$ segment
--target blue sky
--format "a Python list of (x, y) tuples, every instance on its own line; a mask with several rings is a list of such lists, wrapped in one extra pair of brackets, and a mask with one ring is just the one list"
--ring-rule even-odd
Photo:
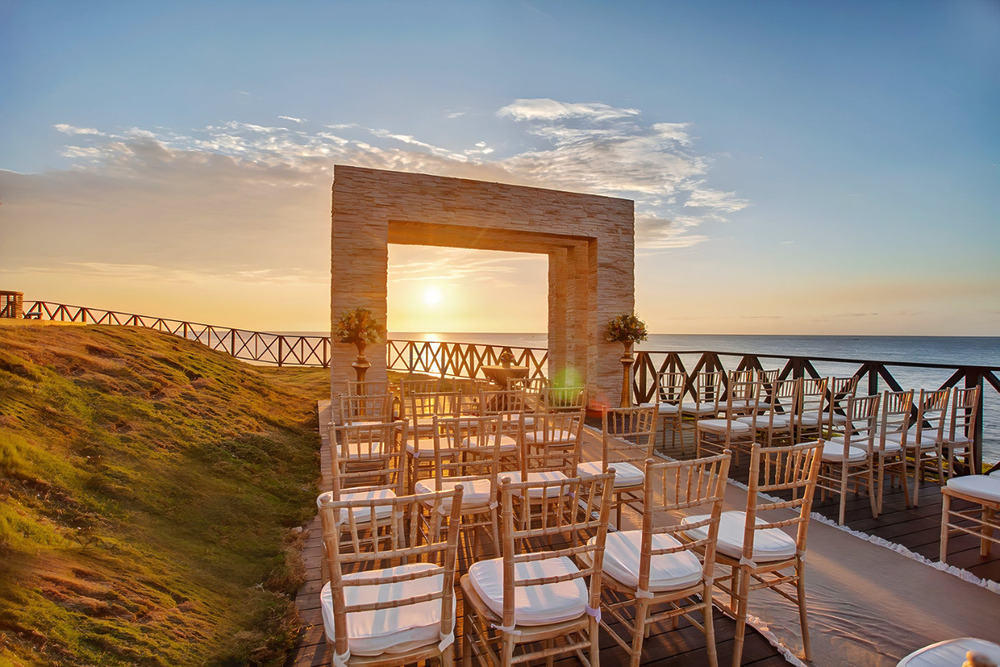
[[(637, 202), (637, 309), (653, 331), (667, 333), (800, 333), (997, 335), (1000, 329), (1000, 7), (996, 0), (941, 2), (296, 2), (0, 2), (0, 284), (37, 298), (255, 328), (321, 331), (329, 319), (329, 190), (333, 163), (435, 173), (627, 197)], [(539, 257), (393, 246), (390, 256), (390, 330), (544, 330), (545, 298), (545, 262)]]

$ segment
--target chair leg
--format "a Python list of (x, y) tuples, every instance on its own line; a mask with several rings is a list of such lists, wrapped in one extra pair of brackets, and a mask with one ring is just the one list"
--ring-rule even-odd
[(734, 582), (734, 590), (737, 594), (736, 605), (736, 627), (733, 646), (732, 667), (739, 667), (741, 663), (742, 653), (745, 638), (750, 576), (746, 567), (738, 566), (732, 569), (737, 578)]
[(951, 497), (946, 493), (942, 493), (942, 505), (941, 528), (939, 554), (939, 562), (946, 563), (947, 557), (948, 541), (950, 532), (949, 527), (949, 520)]
[(642, 650), (647, 628), (646, 619), (648, 608), (648, 603), (641, 599), (636, 601), (636, 611), (634, 621), (634, 634), (633, 632), (630, 660), (630, 667), (639, 667), (641, 658)]
[(869, 496), (870, 504), (873, 518), (877, 518), (878, 514), (876, 503), (874, 482), (873, 475), (874, 477), (873, 467), (870, 462), (867, 468), (866, 479), (867, 491)]
[(712, 584), (704, 587), (703, 596), (703, 623), (705, 631), (706, 648), (708, 656), (710, 667), (718, 667), (718, 662), (717, 649), (715, 640), (714, 621), (714, 609), (712, 603), (712, 597), (713, 589)]
[(995, 510), (989, 507), (984, 506), (980, 517), (983, 522), (981, 542), (981, 556), (985, 558), (990, 556), (993, 538), (993, 526), (996, 522)]
[(797, 601), (799, 609), (800, 623), (803, 644), (804, 658), (807, 662), (811, 660), (811, 650), (807, 618), (806, 599), (806, 594), (804, 578), (804, 562), (799, 558), (796, 567)]

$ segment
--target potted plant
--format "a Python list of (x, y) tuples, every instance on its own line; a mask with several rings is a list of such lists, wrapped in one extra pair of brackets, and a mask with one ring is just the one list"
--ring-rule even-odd
[(515, 360), (513, 353), (509, 350), (505, 349), (498, 357), (498, 360), (502, 366), (506, 368), (510, 368), (512, 364)]
[(384, 338), (385, 328), (379, 324), (369, 309), (360, 307), (352, 310), (344, 311), (333, 330), (333, 335), (339, 338), (341, 343), (355, 344), (357, 351), (357, 359), (352, 364), (356, 371), (358, 382), (363, 382), (366, 371), (371, 365), (365, 357), (365, 349), (368, 344), (378, 343)]
[(631, 366), (633, 361), (632, 350), (634, 343), (646, 340), (648, 334), (645, 323), (632, 313), (618, 315), (608, 322), (605, 332), (605, 339), (609, 342), (621, 342), (624, 347), (624, 353), (620, 360), (623, 366), (623, 381), (621, 407), (631, 407)]

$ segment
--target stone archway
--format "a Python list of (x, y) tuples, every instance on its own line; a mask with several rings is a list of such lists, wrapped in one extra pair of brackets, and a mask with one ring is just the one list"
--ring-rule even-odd
[[(592, 398), (614, 404), (621, 391), (620, 345), (603, 341), (604, 325), (617, 314), (634, 310), (634, 204), (631, 200), (463, 179), (335, 165), (332, 193), (332, 258), (331, 315), (334, 323), (343, 311), (358, 307), (368, 307), (382, 323), (387, 317), (388, 243), (409, 244), (547, 254), (548, 258), (548, 340), (550, 376), (571, 367), (583, 375)], [(330, 356), (331, 378), (335, 394), (353, 374), (354, 347), (333, 342)], [(384, 345), (369, 346), (369, 380), (386, 379), (386, 350)]]

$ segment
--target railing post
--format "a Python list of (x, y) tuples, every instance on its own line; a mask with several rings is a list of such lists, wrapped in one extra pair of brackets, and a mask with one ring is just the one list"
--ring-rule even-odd
[(278, 351), (277, 364), (279, 368), (283, 366), (283, 344), (284, 336), (278, 336)]
[(966, 372), (966, 387), (969, 388), (976, 386), (979, 388), (976, 410), (977, 418), (974, 425), (974, 432), (972, 435), (972, 458), (973, 474), (980, 474), (982, 470), (983, 454), (982, 442), (984, 430), (983, 425), (985, 417), (983, 412), (984, 408), (984, 391), (985, 387), (984, 376), (982, 372), (978, 372), (974, 375), (970, 372)]
[(235, 339), (236, 333), (235, 329), (230, 329), (230, 352), (231, 356), (236, 357), (235, 346)]

